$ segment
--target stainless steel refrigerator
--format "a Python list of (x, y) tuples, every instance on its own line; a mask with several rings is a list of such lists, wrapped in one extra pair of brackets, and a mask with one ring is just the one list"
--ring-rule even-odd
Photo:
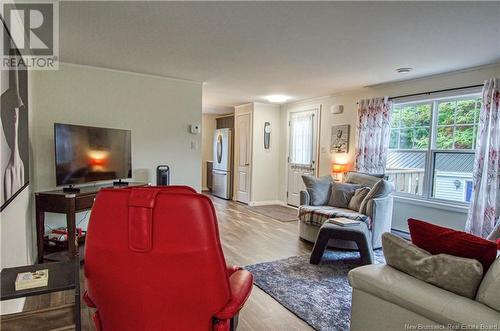
[(231, 199), (232, 185), (231, 163), (232, 157), (231, 153), (232, 149), (231, 133), (231, 129), (226, 128), (224, 129), (217, 129), (214, 134), (213, 149), (214, 152), (213, 169), (212, 173), (213, 177), (212, 181), (213, 189), (212, 193), (216, 196), (226, 199)]

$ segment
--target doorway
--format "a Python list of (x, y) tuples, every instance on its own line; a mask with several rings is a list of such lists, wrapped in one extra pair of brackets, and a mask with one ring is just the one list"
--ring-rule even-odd
[(235, 145), (236, 169), (235, 184), (236, 188), (235, 192), (236, 200), (248, 204), (250, 200), (251, 170), (251, 154), (252, 144), (251, 127), (252, 129), (251, 120), (251, 113), (242, 113), (244, 114), (237, 115), (235, 119)]
[(288, 147), (289, 147), (287, 165), (287, 204), (294, 206), (300, 206), (300, 191), (305, 189), (301, 175), (316, 175), (317, 171), (317, 155), (319, 124), (319, 107), (316, 108), (292, 112), (289, 113)]

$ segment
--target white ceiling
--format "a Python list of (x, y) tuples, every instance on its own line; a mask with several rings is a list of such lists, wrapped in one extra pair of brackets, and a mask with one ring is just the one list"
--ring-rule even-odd
[[(259, 2), (60, 2), (60, 53), (62, 61), (204, 82), (203, 102), (204, 112), (227, 112), (232, 106), (252, 101), (264, 101), (263, 96), (271, 94), (284, 94), (292, 96), (295, 100), (325, 95), (373, 84), (446, 72), (500, 61), (500, 2)], [(403, 76), (395, 72), (396, 67), (414, 67), (412, 74)]]

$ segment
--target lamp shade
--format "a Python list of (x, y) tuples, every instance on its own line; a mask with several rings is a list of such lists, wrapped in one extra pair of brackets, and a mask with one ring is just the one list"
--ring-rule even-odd
[(332, 173), (342, 173), (346, 172), (347, 169), (347, 165), (343, 164), (333, 163), (332, 166)]

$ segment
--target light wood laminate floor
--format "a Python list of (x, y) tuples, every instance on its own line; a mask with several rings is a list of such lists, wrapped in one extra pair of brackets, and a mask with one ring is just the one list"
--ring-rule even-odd
[[(210, 196), (215, 206), (218, 218), (220, 234), (225, 256), (228, 264), (243, 266), (256, 263), (276, 260), (296, 255), (310, 253), (312, 245), (302, 241), (298, 237), (297, 222), (281, 222), (251, 211), (246, 205), (237, 202), (225, 200)], [(254, 286), (251, 297), (241, 312), (237, 331), (308, 331), (313, 329), (261, 290)], [(25, 310), (37, 310), (41, 313), (31, 316), (29, 326), (24, 323), (22, 318), (16, 319), (2, 318), (1, 330), (26, 330), (26, 326), (31, 330), (63, 330), (72, 319), (72, 311), (66, 305), (61, 309), (55, 308), (59, 306), (70, 304), (73, 299), (72, 291), (56, 293), (26, 299)], [(82, 330), (94, 330), (91, 318), (91, 313), (82, 303)], [(82, 292), (85, 286), (85, 280), (82, 273)]]

